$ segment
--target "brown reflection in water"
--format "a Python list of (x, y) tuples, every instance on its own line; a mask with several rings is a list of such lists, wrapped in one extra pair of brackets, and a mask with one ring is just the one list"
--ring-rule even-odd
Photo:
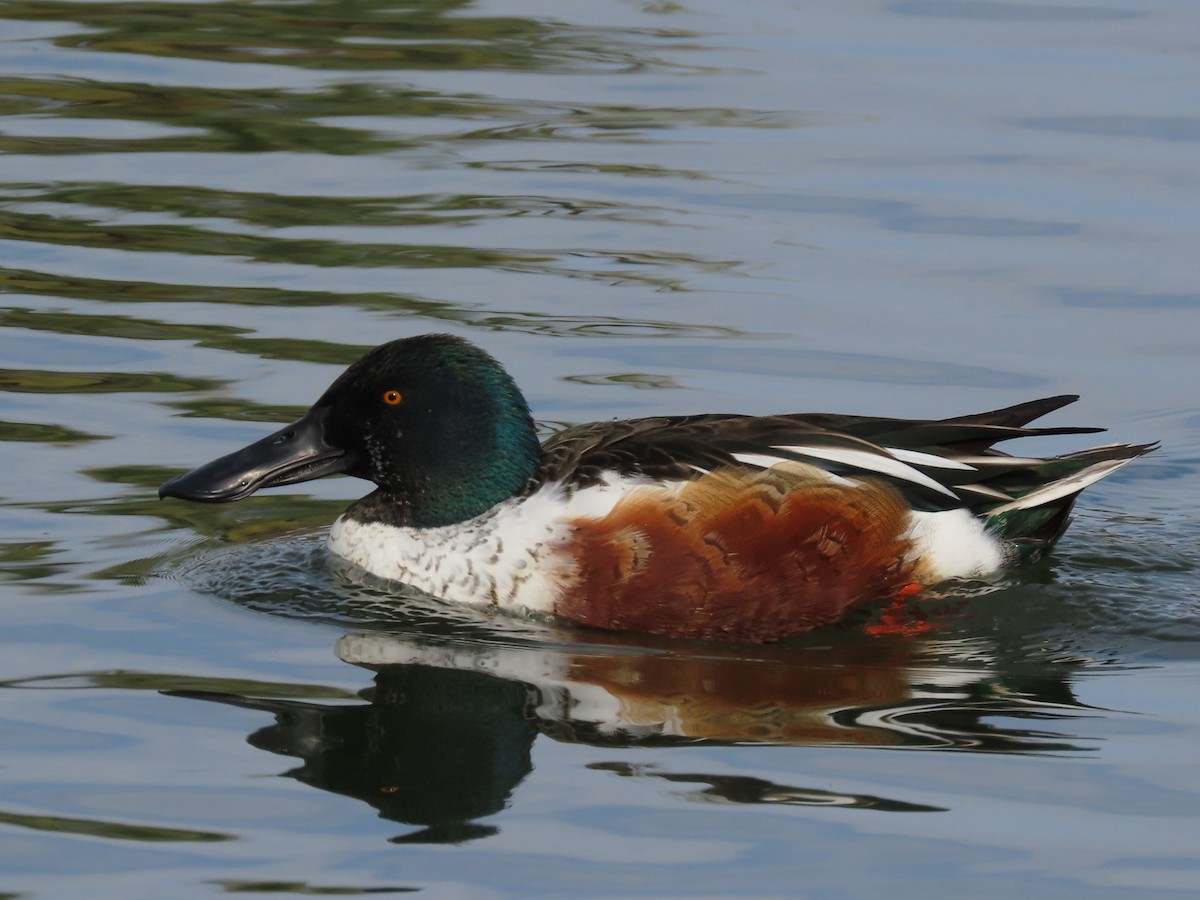
[(829, 743), (887, 745), (901, 742), (898, 737), (883, 729), (841, 726), (830, 713), (846, 709), (884, 705), (908, 696), (910, 649), (902, 642), (847, 645), (800, 655), (812, 659), (807, 664), (772, 653), (775, 659), (747, 659), (698, 653), (694, 655), (580, 655), (569, 661), (569, 679), (577, 689), (602, 690), (616, 701), (619, 720), (605, 725), (635, 732), (647, 729), (688, 739), (720, 742)]

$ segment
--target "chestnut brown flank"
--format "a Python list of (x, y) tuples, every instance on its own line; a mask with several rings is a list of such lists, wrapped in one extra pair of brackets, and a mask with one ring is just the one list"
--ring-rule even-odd
[(798, 465), (755, 472), (723, 471), (707, 474), (676, 492), (652, 486), (629, 493), (604, 518), (579, 520), (565, 548), (577, 562), (575, 577), (556, 609), (559, 614), (584, 624), (604, 628), (703, 639), (765, 641), (797, 634), (839, 619), (850, 607), (897, 591), (910, 577), (904, 558), (908, 508), (896, 490), (881, 482), (865, 481), (858, 486), (834, 484), (807, 467)]

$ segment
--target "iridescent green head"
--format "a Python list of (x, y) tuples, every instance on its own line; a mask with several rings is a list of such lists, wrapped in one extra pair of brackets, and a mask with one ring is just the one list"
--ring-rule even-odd
[(299, 421), (252, 445), (165, 484), (159, 494), (215, 503), (240, 499), (263, 487), (294, 483), (340, 472), (372, 481), (381, 489), (351, 509), (353, 517), (367, 516), (414, 527), (433, 527), (463, 521), (520, 492), (536, 470), (541, 453), (527, 403), (508, 373), (487, 353), (459, 337), (435, 334), (401, 339), (375, 348), (349, 367)]

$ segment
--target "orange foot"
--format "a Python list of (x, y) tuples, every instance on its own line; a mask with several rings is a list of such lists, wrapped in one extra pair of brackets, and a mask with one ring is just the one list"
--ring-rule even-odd
[(897, 634), (908, 636), (922, 634), (935, 630), (938, 626), (930, 621), (924, 611), (919, 608), (909, 605), (909, 600), (924, 590), (923, 585), (915, 582), (910, 582), (899, 589), (890, 606), (882, 611), (878, 623), (864, 627), (864, 632), (871, 636), (893, 635)]

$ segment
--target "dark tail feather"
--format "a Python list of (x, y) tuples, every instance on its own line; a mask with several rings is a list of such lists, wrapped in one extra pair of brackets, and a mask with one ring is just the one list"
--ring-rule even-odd
[(1029, 423), (1079, 399), (1077, 395), (1060, 395), (1026, 402), (995, 410), (945, 419), (920, 422), (897, 420), (867, 420), (842, 430), (883, 445), (971, 454), (986, 453), (996, 443), (1020, 437), (1084, 434), (1103, 432), (1103, 428), (1070, 426), (1026, 427)]
[(1114, 472), (1132, 460), (1156, 449), (1158, 444), (1149, 444), (1122, 444), (1099, 447), (1047, 459), (1041, 464), (1027, 469), (1021, 473), (1024, 485), (1006, 485), (1006, 491), (1014, 500), (979, 510), (985, 517), (988, 527), (1015, 544), (1028, 556), (1052, 547), (1069, 524), (1071, 510), (1077, 497), (1085, 488)]
[[(1079, 394), (1066, 394), (1026, 402), (991, 411), (955, 417), (943, 421), (947, 423), (994, 425), (1012, 427), (1022, 427), (1031, 422), (1078, 400)], [(1103, 429), (1084, 429), (1089, 432)]]

